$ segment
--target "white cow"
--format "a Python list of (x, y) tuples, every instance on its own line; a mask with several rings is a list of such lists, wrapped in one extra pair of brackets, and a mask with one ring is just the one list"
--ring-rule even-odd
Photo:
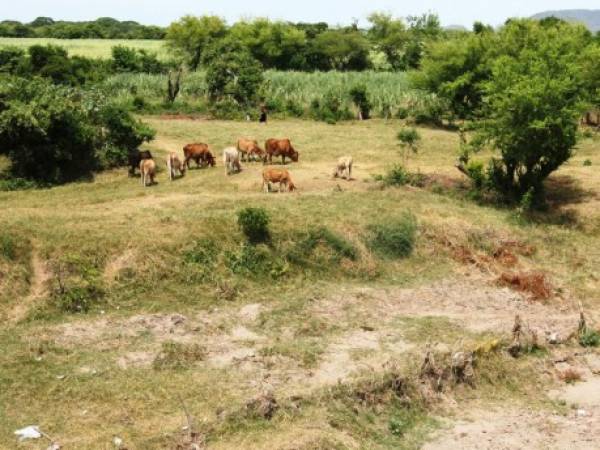
[(226, 168), (226, 175), (230, 175), (236, 172), (241, 172), (242, 169), (240, 161), (240, 154), (236, 147), (227, 147), (223, 152), (223, 158), (224, 164)]
[(342, 179), (345, 175), (347, 180), (351, 180), (352, 175), (353, 159), (351, 156), (346, 156), (339, 158), (336, 166), (333, 173), (334, 178), (342, 177)]

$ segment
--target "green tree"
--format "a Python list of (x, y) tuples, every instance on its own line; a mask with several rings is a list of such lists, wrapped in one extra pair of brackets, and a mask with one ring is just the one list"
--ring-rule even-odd
[(400, 19), (394, 19), (390, 14), (380, 13), (372, 13), (368, 19), (371, 24), (368, 34), (376, 49), (385, 54), (388, 62), (394, 70), (405, 70), (405, 65), (403, 59), (404, 49), (409, 39), (409, 35), (406, 24)]
[(576, 63), (578, 55), (585, 43), (581, 38), (586, 35), (581, 28), (562, 23), (546, 26), (530, 21), (512, 21), (500, 31), (498, 46), (494, 48), (503, 53), (492, 62), (491, 79), (483, 84), (485, 96), (484, 112), (485, 118), (477, 127), (476, 142), (488, 144), (500, 154), (491, 160), (488, 176), (491, 186), (509, 201), (520, 201), (526, 194), (536, 199), (542, 199), (544, 180), (572, 156), (577, 140), (578, 124), (586, 94), (581, 81), (580, 69)]
[(354, 71), (360, 71), (368, 69), (371, 63), (369, 58), (370, 46), (369, 42), (365, 36), (358, 31), (351, 29), (346, 30), (329, 30), (318, 35), (313, 42), (313, 48), (310, 50), (314, 53), (313, 58), (322, 60), (326, 65), (325, 70)]
[(249, 105), (256, 101), (263, 82), (263, 69), (260, 63), (253, 57), (248, 49), (238, 42), (227, 39), (213, 45), (207, 52), (204, 60), (207, 67), (206, 79), (209, 95), (213, 103), (219, 101), (230, 99), (242, 105)]
[(191, 70), (196, 70), (202, 60), (204, 51), (212, 44), (216, 41), (223, 38), (227, 33), (227, 28), (224, 20), (216, 16), (208, 16), (196, 17), (188, 15), (173, 23), (167, 28), (166, 37), (169, 46), (181, 57), (185, 59)]

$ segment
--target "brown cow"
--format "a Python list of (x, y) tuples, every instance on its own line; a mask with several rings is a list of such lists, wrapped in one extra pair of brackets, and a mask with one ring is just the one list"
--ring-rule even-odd
[(299, 158), (299, 155), (292, 145), (290, 139), (268, 139), (265, 144), (265, 155), (263, 159), (265, 163), (267, 162), (272, 163), (273, 156), (282, 156), (282, 164), (285, 164), (285, 158), (288, 157), (294, 162), (298, 162)]
[(214, 157), (210, 151), (208, 145), (200, 143), (198, 144), (190, 144), (184, 147), (184, 167), (189, 168), (189, 164), (190, 160), (195, 160), (197, 167), (204, 166), (210, 166), (214, 167), (216, 165), (216, 161)]
[(289, 192), (296, 190), (296, 187), (293, 182), (289, 173), (286, 169), (270, 168), (266, 168), (263, 172), (263, 184), (262, 188), (266, 193), (270, 192), (270, 187), (271, 183), (279, 183), (279, 192), (282, 192), (282, 188), (285, 186)]
[(264, 152), (259, 146), (257, 141), (249, 139), (242, 138), (237, 141), (237, 149), (240, 153), (242, 161), (249, 161), (254, 159), (259, 160), (263, 158)]

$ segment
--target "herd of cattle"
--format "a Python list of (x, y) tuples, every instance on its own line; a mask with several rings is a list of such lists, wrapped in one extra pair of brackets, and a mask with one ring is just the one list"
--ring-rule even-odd
[[(247, 139), (239, 139), (236, 147), (228, 147), (223, 152), (223, 162), (225, 166), (226, 176), (242, 171), (241, 162), (260, 161), (271, 164), (274, 157), (281, 157), (284, 166), (288, 157), (292, 162), (299, 162), (299, 154), (294, 148), (289, 139), (270, 139), (266, 141), (264, 150), (259, 147), (257, 140)], [(216, 160), (207, 144), (199, 143), (186, 145), (183, 150), (183, 160), (176, 152), (171, 152), (167, 155), (166, 166), (171, 181), (178, 177), (183, 177), (190, 166), (191, 161), (195, 162), (197, 167), (216, 167)], [(135, 176), (135, 171), (139, 166), (141, 177), (141, 182), (144, 187), (154, 184), (157, 166), (150, 151), (133, 151), (129, 156), (130, 174)], [(265, 192), (270, 192), (272, 184), (279, 183), (279, 193), (284, 189), (292, 193), (296, 188), (287, 169), (270, 167), (263, 170), (262, 179), (262, 187)], [(353, 162), (352, 157), (347, 156), (339, 159), (333, 173), (334, 178), (344, 177), (351, 180)]]

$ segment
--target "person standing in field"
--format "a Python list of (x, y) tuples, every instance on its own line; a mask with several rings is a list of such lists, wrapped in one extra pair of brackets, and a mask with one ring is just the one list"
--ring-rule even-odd
[(265, 105), (261, 105), (261, 112), (260, 114), (259, 123), (263, 123), (266, 124), (267, 122), (267, 109)]

